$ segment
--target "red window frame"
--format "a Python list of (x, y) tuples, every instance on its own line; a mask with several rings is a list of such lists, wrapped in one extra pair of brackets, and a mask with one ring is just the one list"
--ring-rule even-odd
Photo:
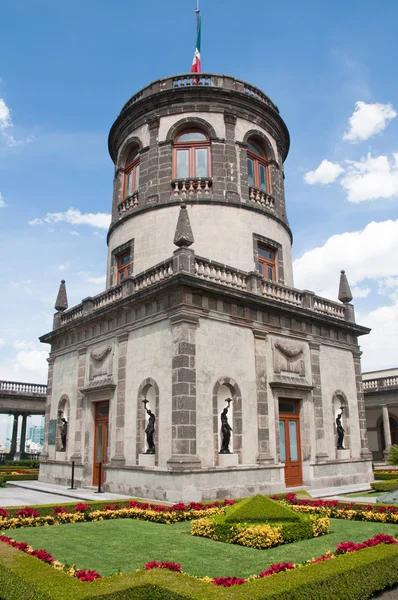
[[(131, 250), (126, 250), (117, 256), (117, 284), (119, 284), (131, 275), (132, 260), (131, 259)], [(129, 262), (124, 262), (124, 259), (128, 257), (129, 258)]]
[[(203, 148), (207, 149), (207, 170), (208, 172), (206, 176), (200, 176), (203, 178), (211, 178), (211, 148), (210, 141), (206, 133), (197, 129), (190, 129), (179, 132), (175, 139), (173, 149), (173, 164), (172, 175), (173, 179), (177, 179), (177, 154), (178, 150), (185, 149), (189, 150), (189, 162), (188, 169), (189, 173), (187, 177), (193, 179), (199, 178), (196, 174), (196, 169), (195, 150), (199, 148)], [(206, 140), (179, 142), (177, 138), (186, 133), (199, 133), (206, 136)], [(178, 178), (182, 180), (187, 178)]]
[[(133, 150), (126, 159), (126, 163), (124, 171), (124, 175), (123, 198), (125, 198), (133, 194), (138, 191), (139, 181), (139, 169), (140, 159), (138, 154), (138, 150)], [(130, 173), (132, 176), (132, 182), (131, 191), (129, 194), (127, 189), (128, 180)]]
[[(258, 244), (257, 251), (257, 256), (258, 266), (260, 274), (263, 278), (271, 280), (276, 282), (276, 251), (272, 248), (269, 247), (264, 244)], [(261, 250), (271, 255), (270, 259), (261, 254)], [(271, 269), (271, 278), (270, 276), (269, 269)]]
[[(248, 147), (247, 154), (247, 158), (253, 160), (253, 169), (254, 181), (253, 186), (256, 188), (261, 190), (266, 193), (270, 194), (270, 185), (269, 164), (264, 151), (264, 157), (256, 153), (249, 148)], [(265, 170), (266, 190), (261, 188), (260, 165), (264, 166)], [(248, 140), (248, 143), (251, 143), (256, 146), (263, 150), (261, 146), (255, 141)], [(253, 185), (249, 183), (249, 186)]]

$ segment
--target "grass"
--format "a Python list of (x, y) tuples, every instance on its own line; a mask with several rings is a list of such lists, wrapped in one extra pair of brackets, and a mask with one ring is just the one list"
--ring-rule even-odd
[(379, 491), (378, 492), (374, 491), (371, 492), (360, 492), (350, 493), (344, 494), (344, 497), (354, 498), (359, 497), (364, 497), (362, 498), (369, 497), (376, 497), (381, 495), (383, 493)]
[(95, 569), (104, 577), (120, 570), (124, 573), (143, 568), (147, 561), (172, 561), (181, 563), (183, 570), (191, 575), (216, 577), (233, 575), (239, 577), (247, 577), (264, 569), (276, 562), (300, 562), (322, 555), (328, 550), (334, 551), (336, 544), (342, 541), (360, 542), (378, 533), (386, 533), (394, 536), (398, 535), (398, 525), (367, 522), (359, 522), (331, 519), (331, 534), (266, 550), (258, 550), (235, 545), (222, 544), (208, 539), (189, 536), (190, 523), (186, 522), (170, 525), (164, 525), (136, 520), (121, 519), (90, 523), (67, 524), (56, 526), (7, 530), (5, 534), (19, 541), (26, 541), (35, 549), (46, 549), (58, 560), (65, 564), (75, 564), (77, 568)]

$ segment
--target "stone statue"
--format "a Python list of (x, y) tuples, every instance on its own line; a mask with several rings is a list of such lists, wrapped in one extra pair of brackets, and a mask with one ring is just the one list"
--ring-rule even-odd
[(156, 420), (155, 416), (150, 409), (147, 409), (146, 406), (149, 402), (147, 400), (143, 400), (144, 405), (147, 415), (148, 413), (149, 418), (147, 426), (145, 430), (148, 449), (146, 450), (146, 454), (154, 454), (155, 452), (154, 436), (155, 430), (155, 420)]
[(343, 412), (343, 407), (342, 407), (336, 418), (337, 436), (338, 436), (337, 445), (337, 450), (343, 450), (345, 449), (343, 445), (345, 431), (342, 425), (341, 419)]
[(68, 424), (65, 418), (61, 418), (62, 423), (61, 430), (61, 440), (62, 444), (61, 451), (64, 452), (66, 451), (67, 436), (67, 432)]
[(229, 398), (225, 400), (229, 404), (223, 410), (220, 415), (221, 421), (221, 428), (222, 442), (221, 449), (219, 454), (230, 454), (229, 446), (231, 435), (232, 428), (228, 422), (227, 413), (232, 399)]

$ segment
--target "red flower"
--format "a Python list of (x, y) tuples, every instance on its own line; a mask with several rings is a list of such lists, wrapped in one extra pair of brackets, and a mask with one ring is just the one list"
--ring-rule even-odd
[(118, 510), (118, 507), (114, 505), (105, 505), (104, 508), (105, 511), (111, 511)]
[(264, 571), (259, 574), (260, 577), (264, 577), (268, 576), (294, 568), (294, 566), (291, 562), (289, 563), (284, 562), (282, 563), (278, 563), (271, 565), (271, 566), (268, 570)]
[(65, 506), (55, 506), (52, 512), (53, 515), (65, 514), (69, 512), (68, 511)]
[(16, 517), (20, 518), (29, 517), (36, 517), (40, 516), (38, 511), (27, 506), (28, 507), (23, 508), (16, 512)]
[(86, 512), (88, 509), (89, 511), (89, 506), (85, 503), (77, 503), (75, 507), (75, 512)]
[(50, 554), (45, 550), (32, 550), (31, 555), (36, 557), (45, 562), (51, 564), (54, 562), (54, 559), (51, 554)]
[(99, 574), (94, 570), (88, 571), (84, 570), (80, 570), (75, 572), (75, 577), (82, 581), (93, 581), (93, 580), (101, 578), (101, 575)]
[(131, 501), (127, 503), (126, 508), (137, 508), (139, 504), (137, 501)]
[(172, 511), (186, 511), (187, 509), (186, 505), (183, 503), (176, 503), (178, 504), (174, 504), (171, 508)]
[(162, 568), (166, 569), (180, 573), (182, 573), (181, 565), (173, 562), (162, 562), (152, 561), (145, 564), (145, 570), (151, 570), (155, 568)]
[(215, 585), (225, 587), (230, 587), (236, 585), (240, 585), (246, 582), (246, 580), (242, 578), (232, 577), (219, 577), (221, 578), (217, 578), (213, 579), (212, 583)]
[(8, 511), (2, 508), (0, 508), (0, 519), (1, 517), (4, 518), (8, 518), (9, 516), (9, 515)]
[(330, 554), (324, 554), (326, 555), (322, 555), (322, 556), (312, 560), (312, 564), (314, 564), (328, 560), (332, 558), (332, 555)]

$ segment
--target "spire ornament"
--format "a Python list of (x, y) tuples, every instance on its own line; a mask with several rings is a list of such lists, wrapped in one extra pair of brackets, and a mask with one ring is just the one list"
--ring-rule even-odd
[(181, 204), (181, 205), (175, 232), (173, 243), (180, 247), (188, 247), (193, 244), (194, 240), (192, 229), (190, 223), (186, 203)]
[(347, 277), (344, 270), (341, 270), (339, 289), (338, 296), (339, 301), (340, 301), (345, 304), (351, 302), (353, 298), (347, 278)]
[(65, 280), (62, 280), (59, 289), (55, 305), (54, 309), (55, 308), (58, 312), (62, 312), (65, 311), (68, 307), (68, 303), (66, 289)]

